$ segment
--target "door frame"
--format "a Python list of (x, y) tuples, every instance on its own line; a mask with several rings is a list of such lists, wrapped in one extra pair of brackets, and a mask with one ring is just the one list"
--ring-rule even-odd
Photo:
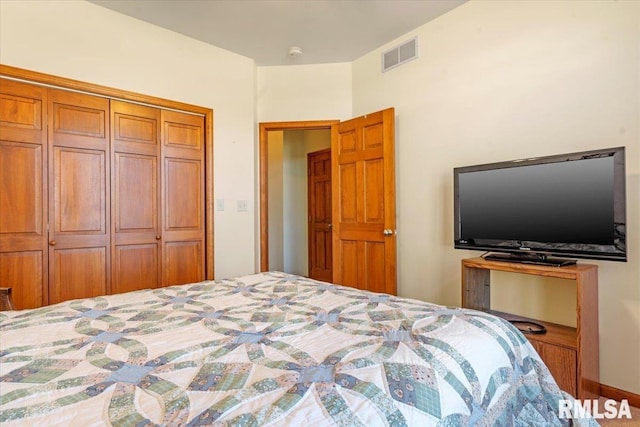
[(314, 121), (265, 122), (259, 123), (259, 170), (260, 212), (260, 272), (269, 271), (269, 244), (268, 221), (268, 132), (273, 131), (298, 130), (304, 130), (331, 129), (332, 125), (338, 124), (340, 120), (318, 120)]

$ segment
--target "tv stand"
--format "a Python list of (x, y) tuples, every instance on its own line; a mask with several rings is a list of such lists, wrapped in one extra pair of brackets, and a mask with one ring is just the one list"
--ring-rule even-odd
[(534, 253), (491, 253), (482, 257), (485, 259), (492, 261), (501, 261), (528, 264), (550, 266), (559, 267), (577, 264), (577, 261), (573, 259), (558, 258), (550, 257), (544, 254)]
[[(533, 265), (516, 262), (493, 261), (480, 257), (462, 260), (462, 307), (485, 311), (510, 321), (517, 320), (534, 322), (543, 325), (546, 329), (545, 333), (525, 335), (547, 366), (560, 388), (579, 399), (591, 399), (599, 396), (599, 342), (598, 319), (598, 269), (597, 265), (579, 264), (559, 267), (544, 265)], [(507, 313), (491, 310), (490, 271), (500, 271), (574, 280), (577, 288), (576, 315), (576, 328), (570, 327)]]

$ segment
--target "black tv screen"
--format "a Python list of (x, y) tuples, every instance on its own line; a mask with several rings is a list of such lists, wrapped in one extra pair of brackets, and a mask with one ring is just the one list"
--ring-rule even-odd
[[(464, 167), (454, 169), (455, 247), (509, 253), (513, 256), (494, 258), (545, 264), (549, 255), (557, 254), (571, 257), (626, 261), (625, 182), (624, 147), (607, 149)], [(561, 260), (560, 264), (572, 262)]]

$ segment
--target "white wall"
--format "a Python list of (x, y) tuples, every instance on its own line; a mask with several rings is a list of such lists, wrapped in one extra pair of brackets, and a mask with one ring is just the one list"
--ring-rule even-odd
[(269, 270), (274, 271), (285, 271), (284, 252), (284, 185), (283, 164), (284, 142), (284, 131), (268, 131), (267, 140), (268, 155), (267, 162), (268, 175), (267, 179), (268, 185), (268, 216)]
[(351, 63), (338, 63), (334, 64), (283, 66), (258, 67), (257, 74), (257, 102), (258, 122), (265, 122), (346, 119), (351, 117), (352, 76), (351, 71)]
[[(215, 274), (218, 278), (254, 272), (254, 179), (255, 65), (253, 60), (128, 17), (84, 1), (33, 1), (0, 1), (0, 60), (3, 64), (212, 108), (214, 112), (214, 197), (225, 199), (225, 211), (215, 213)], [(237, 199), (249, 200), (249, 212), (235, 212)]]
[[(601, 383), (640, 394), (640, 194), (640, 2), (630, 1), (606, 2), (584, 1), (524, 1), (510, 2), (485, 0), (469, 2), (353, 62), (353, 116), (393, 106), (397, 109), (397, 170), (399, 295), (454, 305), (460, 304), (460, 260), (480, 253), (453, 250), (453, 211), (452, 168), (459, 166), (615, 146), (627, 146), (627, 179), (628, 263), (596, 262), (599, 266), (600, 365)], [(525, 310), (530, 308), (556, 320), (573, 314), (574, 306), (559, 303), (576, 292), (563, 282), (539, 282), (538, 289), (520, 276), (506, 274), (493, 276), (503, 295), (503, 303)], [(381, 75), (379, 53), (414, 36), (419, 36), (420, 58)]]

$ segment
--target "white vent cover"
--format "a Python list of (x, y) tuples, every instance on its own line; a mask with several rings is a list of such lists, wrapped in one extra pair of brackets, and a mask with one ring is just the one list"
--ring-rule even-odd
[(418, 54), (417, 38), (414, 38), (383, 53), (382, 56), (382, 72), (385, 72), (391, 69), (417, 58)]

